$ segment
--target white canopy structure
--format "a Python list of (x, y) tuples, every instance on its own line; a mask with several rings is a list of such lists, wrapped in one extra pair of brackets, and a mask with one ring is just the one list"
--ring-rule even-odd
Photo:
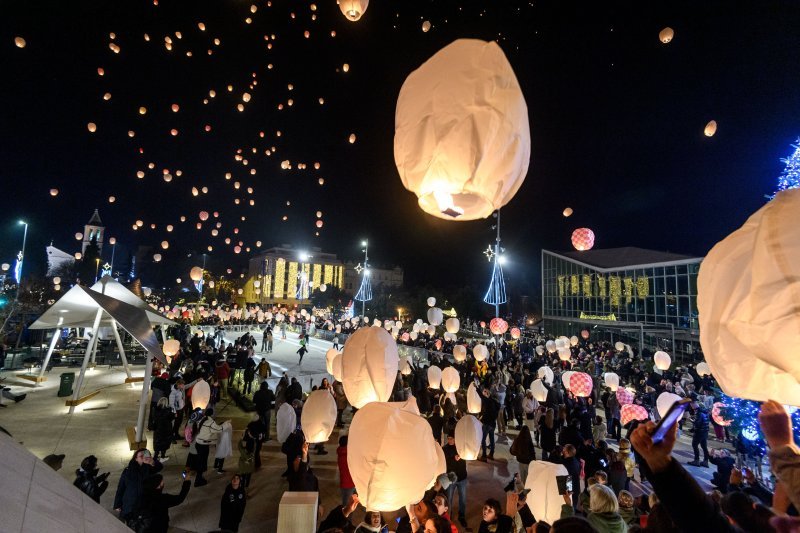
[(87, 347), (79, 376), (75, 385), (72, 399), (68, 404), (72, 413), (79, 397), (89, 360), (96, 353), (98, 336), (96, 332), (101, 325), (106, 325), (112, 328), (129, 381), (131, 376), (117, 328), (117, 323), (136, 339), (147, 351), (145, 376), (136, 435), (138, 441), (142, 439), (144, 414), (150, 382), (149, 378), (152, 367), (152, 357), (167, 365), (166, 359), (153, 329), (154, 324), (164, 326), (173, 322), (153, 312), (147, 304), (110, 277), (105, 277), (92, 287), (103, 290), (106, 294), (78, 285), (68, 291), (38, 319), (31, 325), (29, 329), (57, 329), (42, 367), (42, 375), (48, 364), (59, 335), (60, 329), (67, 327), (91, 327), (94, 334)]

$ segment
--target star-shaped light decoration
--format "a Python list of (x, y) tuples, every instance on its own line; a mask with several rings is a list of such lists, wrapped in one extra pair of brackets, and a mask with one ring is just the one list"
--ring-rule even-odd
[(364, 268), (361, 264), (362, 263), (358, 263), (354, 268), (357, 272), (359, 275), (361, 272)]
[(487, 258), (488, 261), (491, 262), (496, 254), (490, 244), (485, 251), (483, 253)]

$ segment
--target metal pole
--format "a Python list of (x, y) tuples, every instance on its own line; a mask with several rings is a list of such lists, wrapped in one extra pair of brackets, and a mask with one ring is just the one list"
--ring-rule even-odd
[[(98, 336), (97, 332), (103, 311), (100, 307), (97, 311), (93, 325), (94, 336), (88, 343), (78, 379), (76, 383), (72, 398), (73, 402), (78, 400), (83, 383), (90, 355)], [(70, 414), (74, 413), (75, 405), (70, 405), (69, 410)]]
[[(38, 378), (43, 378), (47, 367), (49, 363), (50, 359), (61, 333), (61, 328), (57, 328), (54, 333), (53, 339), (52, 339), (47, 353), (42, 365), (40, 373)], [(40, 386), (39, 381), (35, 385)]]
[(130, 370), (124, 349), (117, 327), (116, 321), (112, 319), (112, 326), (114, 335), (122, 363), (124, 367), (127, 377), (131, 379), (131, 374)]
[[(367, 276), (368, 266), (368, 240), (365, 240), (365, 246), (364, 253), (365, 251), (364, 272), (364, 276)], [(365, 313), (366, 297), (362, 302), (362, 317), (365, 317)]]
[(146, 357), (146, 361), (142, 391), (139, 408), (136, 429), (136, 442), (142, 442), (144, 433), (144, 427), (145, 413), (147, 406), (149, 393), (150, 389), (152, 369), (152, 363), (153, 355), (147, 352)]
[[(496, 237), (495, 254), (494, 259), (497, 264), (499, 260), (500, 246), (500, 211), (498, 208), (497, 215), (497, 223), (496, 228), (497, 232)], [(495, 309), (495, 316), (499, 318), (499, 302), (496, 298)]]
[(116, 241), (112, 244), (112, 250), (111, 267), (111, 275), (113, 278), (113, 268), (115, 255), (115, 251)]

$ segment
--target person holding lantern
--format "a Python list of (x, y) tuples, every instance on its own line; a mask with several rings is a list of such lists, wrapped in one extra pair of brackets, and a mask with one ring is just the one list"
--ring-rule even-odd
[(455, 502), (453, 498), (457, 488), (459, 502), (458, 519), (462, 526), (467, 527), (466, 515), (467, 495), (467, 463), (458, 453), (455, 443), (455, 437), (452, 432), (448, 432), (447, 437), (447, 442), (443, 448), (444, 456), (445, 454), (447, 472), (451, 472), (456, 474), (456, 481), (451, 483), (446, 490), (447, 499), (450, 505), (454, 506)]
[[(702, 404), (696, 403), (697, 395), (692, 392), (692, 398), (693, 402), (691, 406), (694, 411), (694, 419), (692, 443), (694, 454), (694, 460), (688, 463), (692, 466), (708, 468), (709, 454), (707, 444), (709, 429), (709, 416), (708, 412)], [(699, 461), (699, 450), (701, 447), (703, 451), (703, 462)]]
[[(483, 435), (481, 444), (482, 454), (479, 460), (486, 462), (488, 457), (489, 460), (494, 460), (495, 442), (495, 437), (494, 433), (497, 422), (500, 409), (500, 404), (491, 395), (489, 389), (484, 387), (482, 390), (483, 394), (480, 417), (483, 429)], [(487, 438), (489, 442), (488, 446), (489, 452), (487, 457)]]

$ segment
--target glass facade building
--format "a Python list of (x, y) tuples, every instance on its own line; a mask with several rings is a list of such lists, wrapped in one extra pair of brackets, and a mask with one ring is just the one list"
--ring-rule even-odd
[(584, 329), (589, 330), (593, 338), (601, 337), (607, 340), (617, 340), (653, 350), (663, 349), (683, 357), (695, 355), (699, 349), (699, 339), (697, 301), (697, 275), (702, 258), (697, 258), (636, 248), (619, 248), (614, 249), (559, 253), (542, 250), (542, 307), (545, 331), (550, 334), (575, 336)]

